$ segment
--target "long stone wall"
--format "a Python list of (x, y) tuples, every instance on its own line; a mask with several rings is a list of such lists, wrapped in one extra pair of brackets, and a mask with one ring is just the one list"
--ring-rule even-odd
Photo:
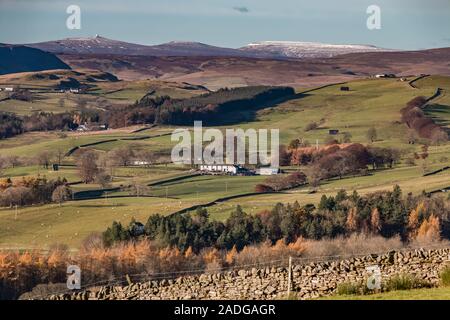
[[(185, 276), (174, 279), (167, 279), (133, 284), (126, 286), (108, 286), (93, 288), (89, 290), (71, 294), (55, 295), (48, 298), (55, 300), (66, 299), (84, 300), (89, 299), (144, 299), (148, 300), (173, 299), (279, 299), (287, 296), (289, 267), (263, 267), (223, 272), (219, 273)], [(450, 266), (450, 248), (435, 250), (419, 250), (399, 252), (394, 251), (381, 255), (370, 255), (342, 260), (314, 262), (302, 264), (293, 263), (291, 270), (291, 290), (301, 299), (309, 299), (334, 294), (339, 283), (349, 282), (354, 283), (366, 281), (371, 274), (366, 268), (372, 266), (378, 266), (381, 272), (382, 286), (388, 278), (400, 274), (410, 274), (432, 285), (439, 285), (441, 270), (446, 266)]]

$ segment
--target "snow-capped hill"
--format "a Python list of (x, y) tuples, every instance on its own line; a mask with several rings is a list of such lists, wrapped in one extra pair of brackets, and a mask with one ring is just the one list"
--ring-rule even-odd
[(179, 41), (174, 41), (157, 45), (144, 45), (109, 39), (98, 35), (94, 37), (90, 37), (68, 38), (60, 40), (29, 44), (26, 46), (57, 54), (96, 54), (119, 55), (162, 56), (219, 56), (242, 57), (254, 57), (284, 59), (289, 58), (323, 58), (350, 53), (354, 53), (380, 51), (391, 51), (373, 46), (365, 45), (339, 45), (308, 42), (282, 41), (265, 41), (252, 43), (244, 47), (237, 49), (219, 47), (197, 42)]
[(331, 57), (344, 54), (361, 52), (390, 51), (388, 50), (369, 45), (350, 45), (328, 44), (309, 42), (281, 41), (263, 41), (252, 43), (239, 49), (241, 50), (256, 55), (260, 55), (289, 58), (322, 58)]

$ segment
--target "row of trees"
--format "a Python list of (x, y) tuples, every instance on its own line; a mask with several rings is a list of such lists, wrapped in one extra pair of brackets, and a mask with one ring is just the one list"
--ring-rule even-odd
[(115, 168), (122, 166), (127, 166), (131, 165), (133, 161), (137, 159), (146, 163), (151, 164), (156, 162), (160, 159), (157, 154), (147, 150), (136, 150), (131, 146), (128, 145), (116, 148), (108, 152), (97, 152), (91, 149), (81, 150), (77, 152), (76, 158), (76, 165), (82, 182), (87, 183), (95, 182), (105, 187), (108, 185), (114, 175)]
[(36, 204), (43, 204), (53, 202), (61, 203), (71, 198), (71, 192), (65, 179), (48, 180), (44, 177), (28, 177), (24, 178), (13, 181), (8, 178), (0, 181), (0, 206), (20, 206)]
[(50, 112), (35, 112), (30, 115), (20, 116), (13, 113), (0, 112), (0, 139), (8, 138), (25, 132), (40, 131), (62, 130), (66, 131), (76, 129), (81, 123), (90, 122), (96, 123), (101, 121), (101, 111), (82, 110), (75, 112), (52, 113)]
[[(348, 194), (342, 190), (334, 196), (323, 196), (317, 208), (311, 204), (301, 205), (297, 202), (292, 205), (277, 204), (272, 210), (266, 210), (254, 215), (246, 214), (239, 205), (225, 222), (211, 221), (206, 209), (199, 209), (193, 214), (179, 214), (170, 216), (152, 215), (145, 225), (144, 236), (163, 247), (170, 246), (185, 250), (190, 247), (196, 252), (206, 247), (214, 247), (220, 249), (230, 249), (234, 246), (239, 250), (247, 245), (268, 241), (274, 243), (281, 239), (288, 243), (300, 237), (312, 239), (334, 238), (340, 236), (347, 236), (353, 233), (362, 233), (378, 235), (388, 238), (400, 236), (403, 241), (408, 241), (420, 236), (450, 239), (450, 206), (448, 200), (439, 197), (431, 198), (422, 195), (415, 197), (410, 194), (404, 199), (400, 188), (397, 186), (391, 191), (378, 192), (362, 196), (355, 192)], [(110, 245), (117, 241), (129, 240), (134, 237), (130, 227), (124, 227), (117, 221), (102, 234), (105, 244)]]
[(255, 190), (257, 192), (268, 192), (284, 190), (294, 188), (302, 185), (307, 182), (307, 176), (303, 172), (297, 171), (287, 175), (289, 176), (276, 175), (268, 177), (263, 183), (256, 185)]
[(193, 121), (200, 120), (205, 122), (210, 125), (216, 123), (223, 123), (225, 119), (222, 114), (227, 113), (235, 119), (238, 114), (257, 108), (264, 106), (268, 102), (289, 97), (295, 94), (294, 88), (286, 87), (250, 86), (230, 89), (226, 88), (199, 96), (181, 100), (173, 100), (169, 99), (156, 109), (155, 123), (181, 125), (192, 125)]
[(433, 143), (437, 144), (448, 141), (448, 135), (445, 131), (430, 118), (426, 117), (422, 109), (427, 102), (427, 98), (421, 96), (415, 98), (408, 102), (406, 106), (401, 110), (402, 120), (406, 125), (417, 133), (420, 137), (432, 140)]
[[(106, 110), (87, 108), (87, 101), (81, 98), (76, 101), (78, 111), (55, 113), (43, 112), (36, 112), (27, 116), (21, 116), (11, 113), (0, 112), (0, 139), (11, 137), (24, 132), (58, 130), (72, 130), (85, 123), (100, 123), (107, 124), (110, 128), (124, 127), (136, 124), (158, 123), (163, 124), (192, 124), (194, 120), (212, 121), (219, 122), (223, 120), (222, 114), (258, 107), (267, 102), (293, 95), (294, 89), (287, 87), (275, 87), (258, 86), (229, 89), (224, 89), (197, 97), (182, 99), (172, 99), (168, 96), (154, 96), (154, 91), (148, 94), (131, 106), (108, 105)], [(64, 107), (64, 100), (60, 100), (59, 105)]]
[(336, 177), (342, 178), (343, 176), (353, 174), (366, 174), (369, 165), (374, 170), (387, 167), (392, 168), (395, 163), (398, 163), (401, 157), (401, 151), (395, 148), (384, 148), (371, 146), (366, 146), (356, 143), (348, 145), (342, 145), (334, 144), (320, 149), (316, 149), (312, 147), (304, 147), (295, 140), (290, 143), (288, 148), (282, 147), (280, 151), (280, 163), (283, 165), (293, 165), (304, 166), (310, 183), (315, 184), (320, 180)]

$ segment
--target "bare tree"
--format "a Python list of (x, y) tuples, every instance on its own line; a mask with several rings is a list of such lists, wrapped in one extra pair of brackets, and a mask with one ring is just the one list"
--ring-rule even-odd
[(111, 156), (116, 160), (118, 164), (122, 166), (126, 166), (130, 164), (132, 159), (134, 155), (133, 149), (129, 146), (122, 146), (124, 147), (120, 147), (113, 150)]
[(52, 156), (50, 152), (47, 151), (43, 151), (39, 153), (37, 157), (38, 163), (40, 165), (46, 169), (48, 169), (49, 166), (51, 161)]
[(4, 172), (4, 170), (6, 167), (6, 162), (4, 158), (2, 157), (0, 157), (0, 177), (3, 176)]
[(15, 205), (22, 205), (26, 203), (28, 198), (29, 198), (31, 193), (29, 188), (21, 186), (17, 186), (19, 187), (10, 187), (1, 193), (0, 194), (0, 206), (9, 206), (11, 207)]
[(350, 143), (352, 138), (352, 136), (350, 132), (344, 132), (343, 137), (343, 142), (346, 143)]
[(63, 108), (65, 107), (65, 100), (64, 98), (60, 98), (58, 101), (58, 107)]
[(94, 181), (102, 186), (102, 188), (107, 188), (110, 184), (111, 180), (111, 176), (106, 173), (105, 170), (101, 169), (99, 169), (98, 173), (97, 173)]
[(431, 142), (436, 146), (437, 146), (448, 141), (448, 134), (443, 130), (435, 130), (432, 135), (431, 138)]
[(130, 188), (130, 192), (129, 190), (130, 195), (134, 196), (139, 197), (139, 196), (148, 195), (150, 191), (150, 187), (135, 180), (133, 180), (131, 185)]
[(324, 173), (322, 169), (318, 166), (310, 166), (306, 172), (307, 180), (311, 187), (316, 188), (320, 185), (320, 181), (323, 179), (324, 175)]
[(56, 187), (52, 194), (52, 201), (57, 202), (58, 202), (61, 207), (62, 203), (72, 198), (72, 192), (70, 188), (68, 186), (64, 185), (59, 185), (61, 186)]
[(75, 101), (75, 103), (78, 110), (86, 108), (88, 103), (87, 99), (81, 96), (78, 96)]
[(89, 183), (94, 181), (96, 176), (98, 173), (99, 169), (97, 165), (97, 154), (93, 151), (89, 150), (89, 151), (84, 152), (79, 158), (77, 162), (77, 167), (81, 178), (84, 183)]
[(136, 157), (139, 160), (144, 162), (146, 166), (149, 166), (155, 162), (157, 158), (153, 152), (148, 150), (139, 150), (141, 151), (137, 152)]
[(61, 148), (58, 148), (56, 151), (56, 155), (58, 163), (58, 165), (61, 165), (61, 163), (65, 153), (64, 152)]
[(372, 143), (377, 139), (377, 131), (374, 127), (370, 127), (372, 128), (369, 128), (366, 134), (367, 139)]
[(15, 168), (15, 167), (19, 166), (21, 162), (19, 157), (16, 155), (9, 155), (11, 156), (6, 156), (4, 159), (5, 163), (3, 164), (7, 167)]

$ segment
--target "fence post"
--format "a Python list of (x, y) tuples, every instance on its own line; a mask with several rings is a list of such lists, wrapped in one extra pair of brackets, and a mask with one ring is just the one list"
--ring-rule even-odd
[(289, 260), (288, 273), (288, 289), (287, 293), (288, 295), (288, 299), (290, 298), (291, 288), (292, 284), (291, 286), (292, 270), (292, 258), (293, 257), (289, 256)]
[(126, 274), (126, 279), (128, 283), (128, 284), (130, 287), (133, 283), (130, 278), (128, 274)]

